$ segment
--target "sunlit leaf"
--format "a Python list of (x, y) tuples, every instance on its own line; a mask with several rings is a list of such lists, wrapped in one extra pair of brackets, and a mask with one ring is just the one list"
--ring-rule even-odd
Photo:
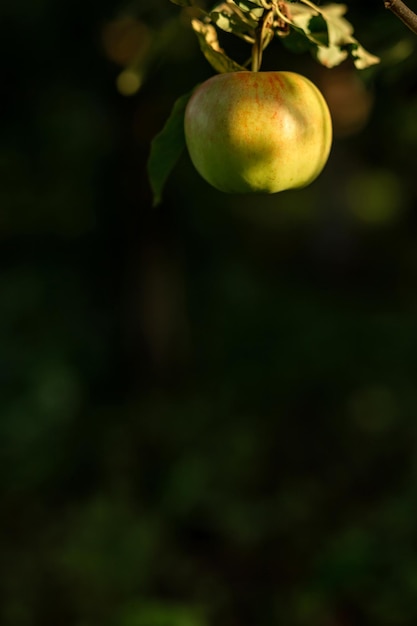
[[(344, 46), (346, 46), (346, 50), (350, 52), (356, 67), (361, 70), (380, 61), (377, 57), (367, 52), (357, 41), (353, 36), (353, 26), (343, 16), (347, 10), (345, 5), (330, 4), (322, 8), (321, 13), (327, 24), (329, 39), (329, 48), (334, 47), (339, 49), (341, 53)], [(337, 58), (335, 52), (333, 57)], [(340, 63), (343, 59), (341, 57)]]
[(327, 46), (318, 46), (315, 52), (315, 56), (318, 61), (324, 66), (330, 68), (334, 67), (340, 64), (348, 58), (349, 54), (347, 50), (340, 47), (336, 45), (331, 45)]
[(154, 139), (151, 146), (150, 156), (148, 162), (148, 173), (153, 195), (153, 203), (155, 207), (161, 202), (163, 189), (169, 176), (180, 157), (185, 147), (184, 124), (184, 115), (186, 106), (191, 96), (192, 92), (190, 92), (178, 98), (164, 127)]
[(255, 19), (260, 19), (262, 16), (265, 10), (262, 4), (261, 0), (236, 0), (236, 3), (241, 10), (248, 13)]
[(308, 0), (301, 0), (301, 2), (291, 3), (289, 7), (289, 15), (285, 16), (285, 21), (301, 33), (312, 43), (316, 46), (315, 56), (319, 62), (328, 67), (333, 67), (341, 63), (350, 55), (356, 67), (362, 69), (379, 62), (378, 58), (365, 50), (353, 36), (354, 29), (350, 22), (344, 18), (347, 8), (344, 4), (329, 4), (318, 7)]
[(192, 26), (197, 35), (201, 49), (207, 60), (217, 72), (222, 73), (240, 71), (244, 71), (245, 68), (229, 58), (220, 46), (216, 30), (213, 25), (204, 23), (197, 19), (192, 19)]
[(355, 65), (357, 69), (361, 70), (371, 66), (375, 64), (379, 63), (379, 58), (365, 50), (359, 43), (355, 42), (350, 45), (350, 53), (353, 59)]
[(258, 24), (256, 20), (252, 19), (248, 13), (244, 13), (238, 6), (230, 2), (225, 2), (216, 6), (214, 10), (209, 14), (215, 25), (226, 32), (232, 33), (251, 43), (254, 43), (255, 34), (255, 30)]

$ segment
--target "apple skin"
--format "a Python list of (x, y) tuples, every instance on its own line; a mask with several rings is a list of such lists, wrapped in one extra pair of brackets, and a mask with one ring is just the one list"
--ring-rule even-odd
[(304, 187), (313, 181), (320, 173), (326, 164), (332, 144), (332, 125), (330, 113), (324, 97), (312, 82), (300, 74), (285, 71), (265, 72), (242, 71), (215, 75), (203, 83), (195, 90), (186, 107), (184, 125), (186, 143), (190, 157), (196, 169), (205, 180), (220, 191), (231, 193), (274, 193), (288, 189)]

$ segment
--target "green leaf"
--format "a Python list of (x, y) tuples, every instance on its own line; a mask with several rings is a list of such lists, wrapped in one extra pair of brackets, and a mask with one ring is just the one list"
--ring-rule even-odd
[(301, 33), (297, 29), (292, 29), (287, 36), (280, 37), (283, 44), (287, 49), (294, 53), (298, 54), (305, 53), (309, 51), (314, 47), (312, 43)]
[(208, 61), (217, 72), (224, 73), (239, 71), (245, 71), (245, 68), (229, 58), (219, 44), (217, 33), (215, 27), (211, 24), (204, 23), (197, 19), (192, 19), (192, 26), (198, 38), (201, 50)]
[(260, 0), (235, 0), (239, 8), (244, 12), (250, 13), (251, 17), (255, 19), (260, 19), (262, 16), (265, 10)]
[(318, 15), (311, 18), (309, 24), (309, 29), (311, 34), (319, 45), (328, 46), (329, 44), (329, 36), (327, 24), (325, 20), (322, 15)]
[(217, 27), (227, 32), (232, 33), (242, 38), (249, 43), (253, 44), (255, 40), (255, 31), (258, 25), (257, 20), (251, 19), (250, 14), (246, 13), (246, 15), (236, 4), (229, 2), (223, 2), (215, 7), (215, 9), (210, 13), (210, 17)]
[(365, 50), (353, 36), (353, 28), (350, 22), (343, 17), (348, 7), (342, 4), (329, 4), (318, 7), (309, 0), (301, 0), (301, 2), (291, 3), (288, 7), (288, 14), (284, 19), (294, 29), (305, 36), (315, 47), (315, 56), (319, 62), (328, 67), (333, 67), (342, 63), (350, 54), (356, 67), (362, 69), (379, 62), (378, 58)]
[(355, 41), (348, 46), (348, 49), (356, 68), (360, 70), (366, 68), (379, 62), (379, 58), (365, 50), (359, 43)]
[(151, 149), (148, 164), (148, 173), (153, 195), (153, 206), (157, 206), (161, 202), (163, 189), (169, 176), (180, 157), (185, 147), (184, 124), (184, 115), (187, 104), (194, 90), (178, 98), (164, 127), (155, 137), (151, 145)]
[(347, 53), (351, 53), (355, 66), (359, 69), (363, 69), (380, 61), (377, 57), (367, 52), (357, 41), (353, 36), (353, 27), (343, 16), (347, 10), (345, 5), (330, 4), (324, 7), (321, 12), (322, 17), (326, 20), (327, 24), (329, 40), (329, 48), (339, 48), (340, 52), (345, 47)]

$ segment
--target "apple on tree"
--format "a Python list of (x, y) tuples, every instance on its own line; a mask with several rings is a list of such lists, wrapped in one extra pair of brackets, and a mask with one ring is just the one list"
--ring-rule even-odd
[[(208, 13), (199, 8), (203, 20), (193, 18), (191, 22), (205, 57), (218, 73), (178, 100), (166, 125), (153, 142), (149, 162), (149, 172), (155, 205), (160, 201), (164, 185), (185, 144), (196, 169), (205, 180), (220, 191), (232, 193), (272, 193), (306, 186), (316, 179), (326, 164), (332, 144), (332, 124), (329, 109), (319, 89), (306, 77), (290, 71), (261, 72), (260, 68), (264, 49), (278, 36), (290, 49), (300, 48), (300, 40), (305, 50), (310, 50), (318, 61), (327, 67), (338, 65), (350, 56), (358, 70), (377, 63), (379, 59), (365, 50), (353, 36), (353, 27), (344, 17), (346, 6), (337, 4), (316, 6), (309, 0), (295, 2), (280, 0), (227, 0), (217, 5)], [(237, 35), (252, 46), (252, 54), (247, 64), (241, 65), (229, 58), (220, 46), (216, 28)], [(194, 0), (171, 0), (183, 7), (194, 6)]]
[(236, 193), (259, 192), (272, 193), (307, 185), (317, 177), (325, 165), (330, 151), (332, 139), (332, 127), (330, 113), (323, 96), (314, 84), (301, 75), (290, 72), (234, 72), (215, 76), (204, 83), (195, 91), (187, 105), (185, 113), (185, 134), (186, 144), (193, 164), (204, 179), (220, 191)]

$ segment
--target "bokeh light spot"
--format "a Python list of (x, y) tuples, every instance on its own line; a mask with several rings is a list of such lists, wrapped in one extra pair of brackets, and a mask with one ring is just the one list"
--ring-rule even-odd
[(117, 88), (120, 93), (125, 96), (129, 96), (133, 95), (138, 92), (142, 85), (143, 80), (141, 75), (134, 71), (130, 69), (126, 69), (119, 75), (116, 82)]

